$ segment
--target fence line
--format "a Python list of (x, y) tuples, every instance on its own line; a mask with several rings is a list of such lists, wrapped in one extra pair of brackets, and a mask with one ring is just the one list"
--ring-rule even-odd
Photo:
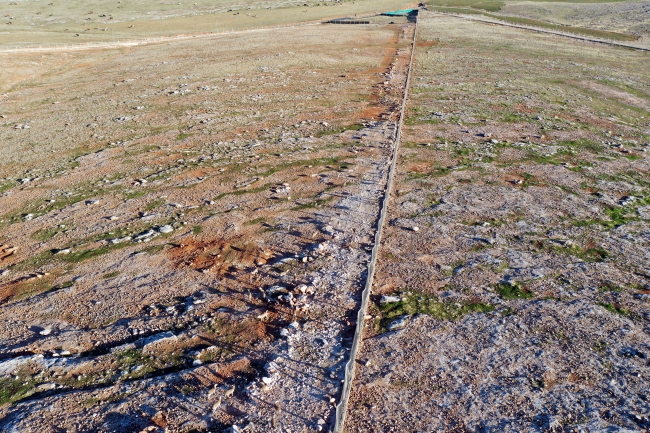
[(417, 39), (417, 15), (414, 24), (413, 38), (411, 44), (411, 52), (404, 87), (404, 91), (397, 126), (390, 166), (380, 210), (371, 256), (368, 267), (365, 286), (362, 295), (361, 303), (358, 311), (355, 332), (348, 362), (345, 367), (345, 377), (343, 384), (340, 401), (336, 408), (334, 433), (344, 433), (345, 423), (349, 399), (355, 375), (355, 365), (358, 353), (362, 343), (364, 328), (366, 321), (365, 317), (373, 285), (376, 262), (381, 244), (383, 229), (387, 215), (389, 202), (393, 186), (393, 180), (396, 170), (402, 127), (404, 121), (406, 104), (408, 99), (408, 95)]

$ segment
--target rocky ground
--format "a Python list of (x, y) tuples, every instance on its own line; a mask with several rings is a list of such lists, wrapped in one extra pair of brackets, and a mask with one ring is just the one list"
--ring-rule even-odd
[(407, 119), (399, 156), (398, 174), (374, 284), (374, 302), (369, 311), (345, 431), (410, 432), (437, 431), (647, 431), (650, 427), (648, 392), (650, 341), (650, 270), (648, 266), (650, 168), (646, 151), (650, 148), (650, 93), (648, 72), (638, 66), (647, 61), (647, 55), (424, 13), (418, 23), (419, 40)]
[(272, 43), (264, 33), (151, 46), (86, 53), (4, 56), (14, 74), (2, 94), (2, 204), (0, 248), (1, 356), (0, 424), (3, 431), (238, 431), (325, 431), (331, 429), (358, 304), (395, 137), (395, 108), (401, 102), (413, 25), (402, 23), (353, 27), (339, 34), (330, 26), (304, 27), (300, 47), (290, 43), (296, 30), (274, 30)]
[[(315, 25), (109, 50), (0, 54), (0, 371), (0, 430), (10, 432), (270, 432), (331, 431), (352, 338), (395, 141), (414, 26), (401, 18), (362, 26)], [(650, 205), (650, 93), (647, 54), (424, 12), (419, 19), (414, 68), (395, 178), (347, 414), (346, 432), (499, 431), (647, 431), (650, 427), (648, 395), (650, 296), (648, 257)]]

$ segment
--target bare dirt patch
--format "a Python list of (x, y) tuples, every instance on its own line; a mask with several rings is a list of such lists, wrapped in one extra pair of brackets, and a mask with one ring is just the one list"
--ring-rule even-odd
[(201, 272), (209, 272), (222, 276), (232, 268), (236, 268), (239, 265), (246, 267), (260, 266), (266, 263), (268, 259), (274, 255), (269, 252), (262, 252), (257, 244), (251, 243), (239, 242), (236, 240), (227, 241), (219, 240), (212, 240), (208, 241), (198, 241), (183, 243), (168, 250), (170, 257), (178, 266), (186, 267)]
[(583, 82), (579, 84), (589, 89), (596, 91), (606, 98), (614, 98), (623, 102), (645, 110), (650, 112), (650, 106), (648, 103), (648, 98), (643, 98), (616, 88), (598, 83), (592, 82)]

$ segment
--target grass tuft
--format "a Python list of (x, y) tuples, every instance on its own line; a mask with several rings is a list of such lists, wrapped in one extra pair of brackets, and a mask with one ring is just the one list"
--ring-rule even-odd
[(482, 303), (476, 299), (468, 301), (456, 302), (441, 301), (437, 297), (415, 292), (410, 292), (403, 296), (399, 302), (388, 303), (379, 305), (380, 319), (377, 325), (380, 331), (385, 331), (390, 322), (399, 317), (406, 315), (426, 314), (437, 318), (441, 320), (456, 320), (464, 315), (476, 312), (480, 313), (489, 312), (495, 310), (493, 305)]
[(30, 396), (34, 391), (37, 382), (31, 378), (19, 376), (12, 378), (0, 378), (0, 405), (9, 404), (19, 401), (24, 398)]
[(500, 296), (501, 298), (506, 300), (527, 299), (533, 298), (536, 295), (531, 291), (522, 287), (516, 283), (500, 283), (495, 286), (496, 291)]

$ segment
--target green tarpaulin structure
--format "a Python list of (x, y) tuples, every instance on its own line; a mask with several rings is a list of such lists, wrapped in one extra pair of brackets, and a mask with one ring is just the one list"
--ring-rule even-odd
[(406, 16), (412, 14), (417, 9), (403, 9), (405, 10), (401, 10), (386, 12), (385, 12), (380, 15), (389, 16)]

